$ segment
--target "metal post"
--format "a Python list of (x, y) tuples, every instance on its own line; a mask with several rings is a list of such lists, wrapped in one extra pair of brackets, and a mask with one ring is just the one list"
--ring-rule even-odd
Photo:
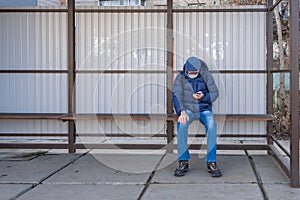
[(290, 167), (291, 187), (300, 187), (299, 182), (299, 0), (293, 0), (289, 1), (290, 5), (290, 71), (291, 69), (290, 77), (290, 114), (290, 132), (291, 136), (290, 147), (290, 151), (291, 155), (290, 160)]
[[(172, 114), (173, 112), (172, 96), (173, 78), (173, 0), (168, 0), (167, 3), (167, 70), (166, 68), (167, 74), (167, 114)], [(173, 152), (173, 140), (174, 126), (174, 122), (172, 121), (167, 121), (167, 144), (168, 142), (167, 151), (169, 152)]]
[[(269, 9), (268, 9), (266, 23), (267, 23), (266, 28), (267, 34), (266, 32), (266, 36), (267, 42), (266, 40), (267, 46), (267, 59), (266, 63), (267, 71), (267, 114), (273, 114), (273, 74), (270, 72), (273, 68), (273, 13), (274, 12)], [(267, 124), (267, 144), (269, 145), (273, 144), (273, 139), (272, 141), (271, 136), (273, 128), (272, 121), (268, 121)], [(270, 8), (271, 8), (273, 4), (273, 0), (268, 0), (268, 8)]]
[[(75, 83), (75, 0), (68, 0), (68, 113), (69, 115), (73, 115), (76, 111), (75, 110), (75, 91), (74, 87)], [(75, 121), (73, 120), (68, 122), (68, 149), (69, 153), (75, 153), (76, 149), (75, 148), (75, 139), (76, 141), (75, 133), (76, 135)]]

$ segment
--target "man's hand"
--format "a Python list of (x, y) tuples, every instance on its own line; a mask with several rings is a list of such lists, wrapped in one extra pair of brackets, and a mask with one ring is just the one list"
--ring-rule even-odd
[(195, 94), (193, 94), (193, 98), (197, 99), (198, 100), (204, 97), (204, 94), (202, 92), (201, 94), (197, 93)]
[(187, 121), (189, 121), (189, 117), (186, 113), (185, 111), (181, 111), (181, 113), (179, 117), (178, 118), (178, 122), (183, 123), (181, 124), (186, 124)]

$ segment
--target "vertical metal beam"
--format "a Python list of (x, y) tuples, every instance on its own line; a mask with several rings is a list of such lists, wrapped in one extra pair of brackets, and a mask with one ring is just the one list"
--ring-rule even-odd
[[(268, 10), (266, 20), (266, 31), (267, 57), (266, 65), (267, 69), (267, 114), (273, 114), (273, 74), (270, 72), (273, 68), (273, 11), (270, 10), (273, 4), (273, 0), (268, 0)], [(271, 136), (273, 129), (272, 121), (268, 121), (267, 124), (267, 141), (268, 145), (273, 144), (273, 139), (272, 141)]]
[[(75, 110), (75, 91), (74, 87), (75, 83), (75, 0), (68, 0), (68, 113), (69, 115), (73, 115), (76, 111)], [(68, 147), (69, 153), (73, 153), (76, 151), (75, 148), (75, 139), (76, 141), (75, 133), (76, 135), (75, 121), (69, 121), (68, 124)]]
[(290, 151), (291, 155), (290, 160), (290, 167), (291, 187), (300, 187), (299, 182), (299, 0), (293, 0), (289, 1), (290, 5), (290, 67), (291, 71), (290, 78), (290, 121), (290, 135), (291, 133)]
[[(172, 96), (173, 78), (173, 0), (168, 0), (167, 3), (167, 70), (166, 68), (167, 74), (167, 88), (167, 114), (172, 114), (173, 112)], [(168, 142), (167, 151), (172, 153), (173, 149), (173, 144), (174, 122), (172, 121), (167, 121), (167, 144)]]

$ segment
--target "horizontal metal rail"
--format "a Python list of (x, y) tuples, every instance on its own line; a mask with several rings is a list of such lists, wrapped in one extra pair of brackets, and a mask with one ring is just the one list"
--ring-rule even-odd
[[(167, 8), (154, 9), (142, 8), (130, 8), (132, 9), (125, 8), (127, 9), (121, 8), (112, 8), (114, 9), (108, 8), (99, 7), (93, 8), (86, 8), (88, 7), (82, 8), (78, 7), (74, 9), (76, 13), (166, 13), (167, 15)], [(200, 8), (186, 9), (182, 8), (178, 9), (172, 9), (173, 14), (174, 13), (201, 12), (201, 13), (206, 12), (267, 12), (272, 8), (264, 8), (211, 8)], [(22, 13), (43, 12), (63, 12), (67, 13), (68, 12), (68, 8), (55, 8), (51, 7), (39, 8), (41, 7), (33, 8), (26, 8), (28, 7), (20, 8), (7, 7), (4, 7), (0, 8), (0, 13)]]
[[(80, 13), (167, 13), (167, 9), (104, 9), (100, 7), (98, 8), (77, 8), (76, 7), (75, 12)], [(267, 12), (269, 8), (265, 7), (267, 8), (228, 8), (224, 9), (218, 8), (203, 8), (183, 9), (181, 8), (177, 9), (172, 9), (172, 12), (176, 13), (197, 12)]]
[[(85, 73), (89, 74), (96, 73), (102, 74), (100, 73), (111, 74), (123, 74), (127, 73), (144, 74), (165, 74), (166, 72), (166, 70), (76, 70), (76, 73)], [(253, 74), (266, 73), (269, 71), (265, 70), (210, 70), (211, 73), (233, 74)], [(178, 73), (182, 71), (183, 70), (173, 70), (173, 72)], [(279, 72), (283, 71), (284, 72), (287, 70), (282, 70)], [(275, 72), (279, 71), (280, 70), (276, 70)]]
[[(79, 74), (124, 74), (128, 73), (135, 74), (166, 74), (166, 70), (76, 70), (75, 72)], [(3, 69), (5, 70), (0, 70), (0, 74), (3, 73), (13, 73), (17, 74), (20, 73), (51, 73), (55, 74), (60, 73), (68, 73), (68, 70), (35, 70), (31, 69), (27, 70), (21, 69), (23, 70), (13, 70)], [(210, 70), (211, 73), (232, 74), (255, 74), (266, 73), (269, 71), (265, 70)], [(288, 69), (283, 69), (281, 70), (272, 70), (271, 73), (286, 72), (290, 72), (290, 70)], [(179, 73), (182, 70), (173, 70), (173, 72)]]
[[(97, 73), (102, 74), (100, 73), (111, 74), (123, 74), (127, 73), (144, 74), (165, 74), (166, 72), (166, 70), (77, 70), (76, 73), (89, 73), (87, 74)], [(210, 70), (211, 73), (233, 74), (254, 74), (263, 73), (267, 73), (267, 70)], [(173, 70), (173, 72), (178, 73), (182, 71), (183, 70)]]
[[(166, 74), (166, 70), (76, 70), (77, 75), (78, 74)], [(66, 70), (0, 70), (0, 74), (8, 73), (11, 74), (59, 74), (68, 73), (68, 71)], [(218, 73), (223, 74), (267, 74), (267, 70), (210, 70), (210, 72), (214, 74)], [(288, 69), (280, 69), (276, 70), (271, 70), (270, 73), (288, 73), (291, 71)], [(179, 73), (182, 70), (174, 70), (173, 72)]]
[(174, 14), (175, 13), (179, 13), (196, 12), (211, 12), (209, 13), (216, 12), (268, 12), (268, 8), (267, 7), (265, 8), (228, 8), (224, 9), (218, 8), (204, 8), (186, 9), (173, 9)]
[(38, 74), (36, 73), (49, 74), (53, 74), (64, 73), (68, 73), (68, 70), (0, 70), (0, 74), (3, 73), (1, 74), (6, 73), (12, 73), (16, 74), (20, 73), (24, 74), (25, 73), (33, 73)]
[(34, 13), (43, 12), (50, 12), (48, 13), (53, 12), (63, 12), (67, 13), (68, 11), (68, 9), (66, 8), (47, 8), (49, 7), (41, 8), (40, 7), (34, 8), (26, 8), (28, 7), (20, 8), (7, 7), (4, 7), (0, 8), (0, 13), (29, 13), (36, 12)]
[(0, 137), (67, 137), (68, 135), (68, 133), (0, 133)]
[[(100, 113), (90, 114), (91, 113), (85, 114), (78, 114), (70, 115), (66, 113), (54, 113), (56, 114), (48, 113), (0, 113), (0, 119), (19, 119), (26, 120), (34, 119), (39, 120), (48, 119), (64, 121), (83, 120), (133, 120), (137, 121), (144, 120), (163, 120), (170, 121), (177, 120), (177, 114), (104, 114)], [(216, 114), (215, 117), (217, 119), (223, 119), (229, 121), (270, 121), (274, 120), (274, 116), (270, 114)]]
[(272, 141), (276, 143), (281, 150), (289, 157), (290, 157), (290, 153), (283, 147), (283, 145), (278, 142), (275, 137), (271, 135), (270, 138), (271, 136)]
[(269, 71), (271, 72), (269, 73), (288, 73), (292, 71), (289, 69), (274, 69)]
[(125, 8), (127, 9), (121, 8), (123, 9), (117, 8), (110, 8), (97, 7), (93, 8), (75, 8), (75, 12), (78, 13), (167, 13), (167, 9), (162, 8), (160, 9), (156, 9), (138, 8)]
[[(129, 134), (123, 133), (79, 133), (75, 135), (79, 137), (160, 137), (162, 138), (167, 137), (167, 134), (133, 134), (127, 133)], [(266, 136), (267, 135), (257, 134), (219, 134), (218, 137), (227, 138), (235, 138), (233, 137), (240, 138), (250, 138), (254, 137), (261, 138), (265, 138)], [(199, 138), (206, 137), (206, 135), (204, 134), (188, 134), (188, 137), (195, 137)], [(176, 134), (173, 135), (176, 136)], [(1, 133), (0, 135), (1, 137)]]
[(211, 73), (215, 73), (228, 74), (252, 74), (267, 73), (267, 70), (210, 70)]
[(11, 148), (16, 149), (68, 149), (68, 144), (66, 143), (0, 143), (0, 149), (7, 149)]
[(166, 70), (76, 70), (76, 73), (81, 74), (128, 74), (126, 73), (131, 74), (166, 74)]
[[(77, 133), (76, 136), (79, 137), (152, 137), (163, 138), (167, 137), (167, 134), (144, 134), (116, 133)], [(0, 137), (67, 137), (69, 133), (0, 133)], [(254, 138), (252, 137), (259, 138), (266, 138), (266, 135), (258, 134), (219, 134), (218, 137), (223, 138)], [(204, 134), (190, 134), (187, 136), (192, 138), (194, 137), (199, 138), (206, 137), (206, 135)]]

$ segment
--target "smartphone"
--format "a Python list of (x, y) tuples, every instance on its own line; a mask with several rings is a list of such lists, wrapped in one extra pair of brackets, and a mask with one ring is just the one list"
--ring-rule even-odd
[(202, 94), (204, 92), (201, 91), (199, 91), (195, 94)]

